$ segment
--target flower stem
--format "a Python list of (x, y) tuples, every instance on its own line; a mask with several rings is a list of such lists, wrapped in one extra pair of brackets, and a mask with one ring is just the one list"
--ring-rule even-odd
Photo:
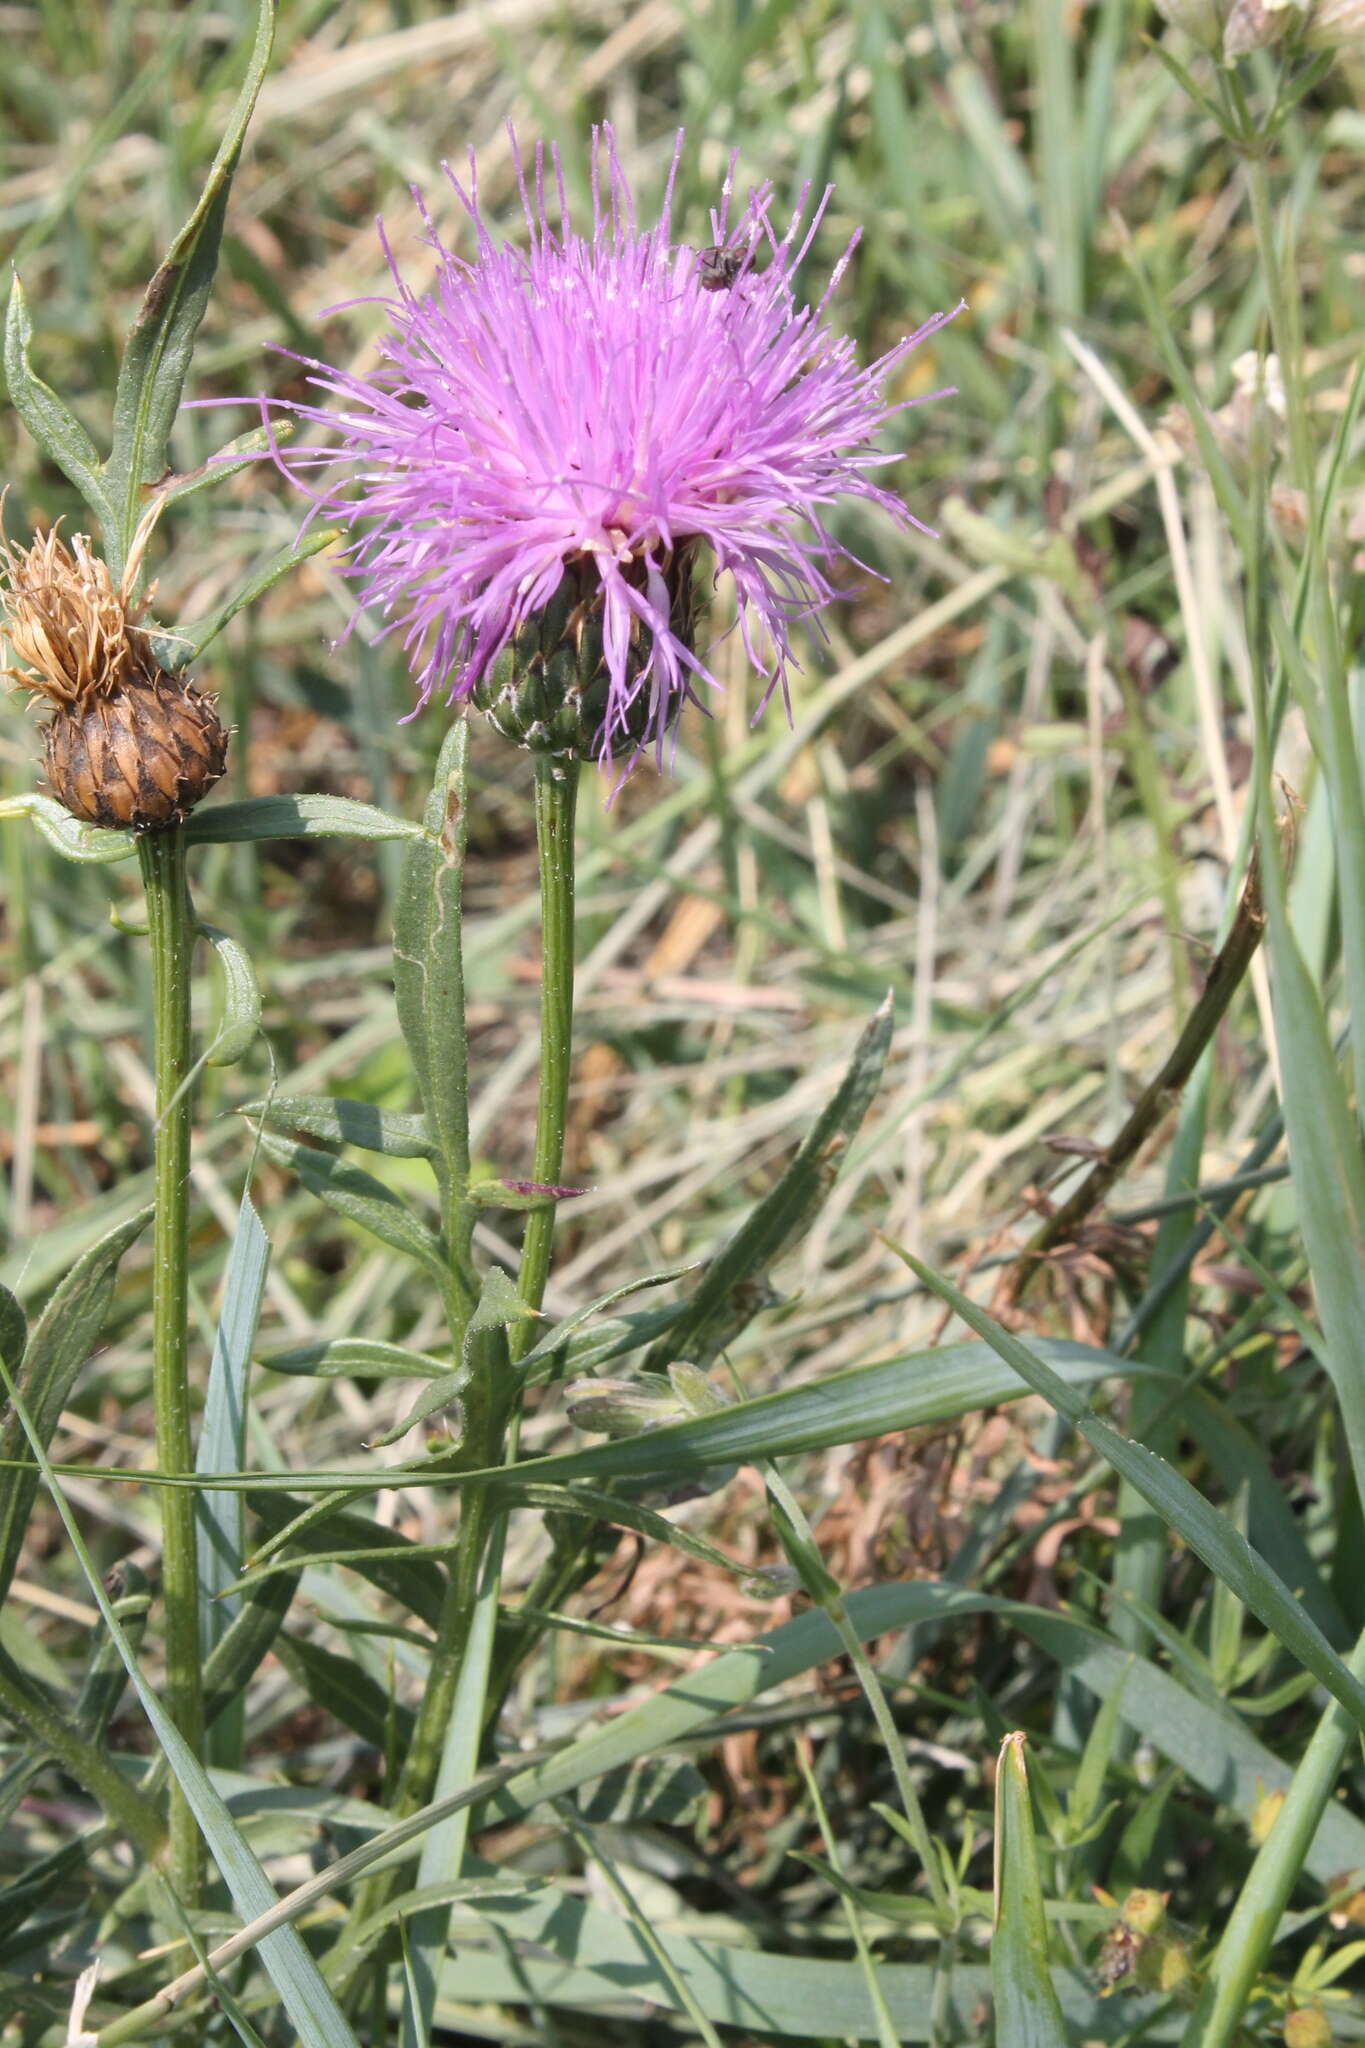
[[(580, 771), (578, 762), (536, 755), (536, 813), (542, 924), (541, 1054), (532, 1180), (542, 1185), (557, 1185), (562, 1172), (571, 1059), (574, 988), (575, 814)], [(524, 1238), (518, 1281), (519, 1296), (529, 1307), (539, 1310), (548, 1276), (556, 1209), (552, 1201), (530, 1214)], [(535, 1328), (530, 1322), (517, 1324), (508, 1338), (513, 1364), (532, 1346)]]
[[(557, 1185), (562, 1167), (571, 1058), (574, 962), (574, 830), (579, 764), (536, 757), (536, 813), (542, 917), (541, 1055), (532, 1179), (542, 1185)], [(411, 1744), (392, 1802), (393, 1817), (403, 1819), (430, 1801), (447, 1741), (447, 1731), (480, 1603), (496, 1599), (496, 1550), (491, 1557), (492, 1579), (483, 1569), (490, 1542), (500, 1543), (506, 1513), (481, 1486), (463, 1496), (458, 1547), (439, 1617), (426, 1686)], [(474, 1466), (488, 1466), (516, 1453), (515, 1397), (507, 1370), (531, 1346), (534, 1326), (519, 1322), (506, 1335), (492, 1331), (477, 1338), (473, 1372), (465, 1401), (465, 1434), (460, 1453)], [(531, 1213), (523, 1242), (517, 1292), (528, 1306), (539, 1309), (548, 1277), (554, 1221), (554, 1203)], [(383, 1871), (361, 1889), (352, 1915), (357, 1926), (384, 1902), (393, 1875)], [(474, 1730), (482, 1727), (482, 1699), (462, 1703)]]
[[(179, 826), (139, 835), (138, 847), (146, 900), (153, 969), (155, 1099), (155, 1191), (152, 1335), (156, 1461), (166, 1474), (189, 1474), (193, 1469), (187, 1360), (188, 1258), (188, 1186), (190, 1135), (190, 973), (194, 939), (185, 874), (185, 839)], [(202, 1756), (204, 1727), (197, 1581), (194, 1493), (187, 1487), (162, 1487), (160, 1491), (162, 1522), (162, 1578), (168, 1706), (176, 1726), (197, 1757)], [(169, 1879), (185, 1911), (197, 1909), (203, 1884), (203, 1844), (195, 1818), (178, 1785), (171, 1784)]]

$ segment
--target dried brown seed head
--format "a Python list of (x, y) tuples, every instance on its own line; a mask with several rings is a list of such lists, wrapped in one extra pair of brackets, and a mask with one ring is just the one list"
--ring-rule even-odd
[(135, 681), (150, 682), (159, 672), (148, 637), (137, 624), (146, 609), (146, 599), (130, 600), (125, 587), (114, 587), (108, 568), (85, 535), (73, 535), (69, 548), (53, 527), (26, 549), (0, 541), (5, 629), (17, 664), (5, 673), (55, 705), (81, 710)]
[(130, 591), (151, 526), (149, 517), (135, 540), (122, 584), (115, 588), (106, 565), (82, 534), (65, 544), (53, 528), (25, 550), (0, 540), (4, 626), (17, 664), (4, 671), (54, 707), (43, 735), (46, 769), (55, 794), (74, 816), (98, 826), (158, 829), (180, 822), (220, 777), (226, 764), (227, 734), (211, 701), (162, 668), (141, 625), (150, 597), (131, 598)]

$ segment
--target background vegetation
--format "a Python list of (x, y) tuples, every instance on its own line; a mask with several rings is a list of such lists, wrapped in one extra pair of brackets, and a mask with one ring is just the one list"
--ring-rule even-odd
[[(630, 1280), (707, 1256), (768, 1188), (835, 1088), (859, 1031), (889, 985), (897, 1013), (883, 1085), (816, 1220), (773, 1273), (777, 1299), (728, 1354), (746, 1398), (962, 1337), (884, 1237), (933, 1262), (1030, 1340), (1076, 1339), (1184, 1380), (1115, 1382), (1103, 1407), (1243, 1527), (1340, 1652), (1365, 1626), (1361, 1515), (1310, 1283), (1300, 1184), (1287, 1179), (1278, 1078), (1286, 1028), (1259, 955), (1233, 995), (1184, 1111), (1164, 1097), (1109, 1199), (1021, 1294), (1009, 1261), (1112, 1137), (1178, 1042), (1215, 950), (1252, 785), (1260, 649), (1243, 624), (1240, 556), (1150, 312), (1153, 295), (1267, 531), (1270, 571), (1291, 592), (1303, 533), (1291, 464), (1240, 360), (1266, 342), (1266, 286), (1242, 160), (1152, 47), (1190, 48), (1136, 5), (916, 6), (501, 0), (480, 9), (289, 0), (235, 187), (193, 384), (198, 397), (292, 391), (298, 369), (269, 346), (367, 361), (384, 280), (372, 216), (420, 277), (412, 180), (458, 246), (458, 210), (436, 167), (476, 149), (485, 213), (515, 217), (507, 126), (558, 142), (581, 197), (588, 124), (609, 117), (645, 213), (684, 125), (683, 217), (696, 241), (731, 147), (747, 179), (836, 185), (810, 282), (861, 226), (839, 313), (868, 356), (960, 296), (970, 311), (907, 365), (904, 397), (948, 381), (959, 395), (901, 416), (896, 484), (936, 541), (865, 518), (852, 544), (882, 578), (850, 593), (792, 708), (751, 732), (752, 681), (733, 639), (714, 721), (685, 721), (672, 780), (642, 769), (610, 812), (583, 792), (579, 1041), (567, 1179), (589, 1190), (563, 1213), (548, 1311), (563, 1316)], [(846, 1665), (815, 1658), (717, 1684), (669, 1769), (479, 1816), (479, 1857), (552, 1884), (464, 1908), (437, 2015), (456, 2038), (514, 2041), (982, 2038), (998, 1742), (1025, 1728), (1054, 1979), (1080, 2038), (1173, 2040), (1273, 1809), (1325, 1706), (1311, 1674), (1060, 1420), (982, 1352), (980, 1391), (935, 1402), (929, 1366), (890, 1378), (922, 1417), (785, 1463), (840, 1588), (890, 1587), (875, 1651), (927, 1819), (969, 1893), (947, 1944), (896, 1816), (893, 1764)], [(34, 312), (35, 362), (101, 437), (121, 337), (213, 154), (255, 17), (245, 0), (170, 6), (7, 6), (0, 227)], [(139, 904), (127, 868), (74, 867), (9, 823), (0, 1000), (2, 1280), (30, 1307), (150, 1188), (145, 958), (109, 917)], [(389, 983), (397, 847), (336, 840), (204, 848), (195, 895), (245, 942), (265, 991), (264, 1034), (239, 1066), (206, 1070), (198, 1113), (193, 1297), (205, 1374), (254, 1131), (235, 1111), (271, 1087), (413, 1107)], [(310, 1568), (287, 1627), (247, 1692), (238, 1808), (282, 1889), (356, 1844), (421, 1673), (423, 1627), (353, 1571)], [(198, 674), (232, 716), (234, 793), (331, 791), (418, 816), (446, 721), (438, 707), (415, 718), (397, 650), (348, 625), (345, 587), (315, 561), (227, 629)], [(808, 1609), (804, 1597), (669, 1547), (599, 1529), (600, 1570), (516, 1681), (498, 1739), (536, 1749), (698, 1663), (691, 1646), (744, 1642)], [(1351, 386), (1365, 334), (1361, 55), (1321, 73), (1275, 136), (1269, 174), (1288, 209), (1303, 386), (1323, 451), (1346, 422), (1325, 530), (1349, 648), (1359, 642), (1360, 465)], [(492, 1172), (525, 1172), (536, 1053), (537, 950), (529, 768), (478, 730), (466, 907), (478, 1149)], [(336, 1335), (438, 1345), (441, 1311), (406, 1265), (259, 1159), (252, 1190), (273, 1246), (257, 1357)], [(149, 1462), (146, 1253), (134, 1250), (52, 1449), (99, 1570), (156, 1562), (154, 1495), (99, 1473)], [(1338, 2039), (1365, 2038), (1352, 1986), (1365, 1840), (1356, 1742), (1253, 1995), (1247, 2039), (1276, 2038), (1290, 2009), (1322, 2006)], [(75, 1973), (127, 1875), (107, 1846), (0, 1910), (0, 2039), (61, 2040)], [(366, 1452), (411, 1406), (410, 1383), (253, 1372), (247, 1462), (279, 1473), (403, 1460), (424, 1432)], [(295, 532), (299, 503), (263, 468), (192, 498), (157, 535), (158, 618), (198, 618)], [(1342, 1029), (1337, 829), (1299, 702), (1280, 736), (1293, 929), (1330, 1029)], [(5, 1652), (64, 1695), (82, 1683), (100, 1636), (88, 1586), (44, 1497), (0, 1627)], [(9, 1749), (28, 1791), (10, 1816), (0, 1869), (17, 1886), (94, 1814), (78, 1787)], [(761, 1480), (744, 1464), (673, 1515), (751, 1570), (782, 1563)], [(6, 419), (7, 529), (80, 515), (69, 486)], [(1115, 1919), (1131, 1887), (1167, 1893), (1177, 1939), (1147, 1939), (1145, 1988), (1095, 1996), (1144, 1938)], [(411, 1487), (379, 1495), (385, 1525), (428, 1543), (450, 1526), (447, 1494)], [(17, 701), (0, 711), (3, 793), (33, 787), (33, 725)], [(176, 462), (190, 470), (251, 415), (186, 412)], [(514, 1518), (505, 1593), (522, 1595), (544, 1550), (541, 1515)], [(163, 1977), (110, 1920), (105, 1968), (148, 1996)], [(555, 1392), (527, 1427), (533, 1449), (582, 1443)], [(114, 1752), (145, 1751), (147, 1725), (130, 1694), (108, 1726)], [(260, 1976), (230, 1979), (265, 2035), (280, 2024)], [(426, 1198), (410, 1161), (376, 1168), (415, 1206)], [(516, 1241), (514, 1216), (480, 1231), (494, 1258)], [(715, 1958), (737, 1941), (757, 1959), (736, 1981)], [(1162, 1225), (1167, 1183), (1204, 1190)], [(1277, 72), (1266, 54), (1247, 83), (1266, 100)], [(229, 2038), (201, 2013), (185, 2039)]]

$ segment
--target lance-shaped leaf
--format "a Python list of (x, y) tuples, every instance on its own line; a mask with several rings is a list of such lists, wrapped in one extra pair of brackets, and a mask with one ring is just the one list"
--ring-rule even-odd
[(4, 354), (9, 399), (34, 440), (71, 481), (107, 531), (112, 519), (110, 500), (103, 481), (99, 454), (89, 434), (54, 391), (32, 369), (29, 356), (32, 329), (20, 280), (14, 276), (7, 311)]
[[(236, 588), (214, 611), (202, 619), (150, 633), (155, 656), (166, 668), (178, 673), (200, 656), (236, 616), (268, 591), (292, 570), (332, 545), (338, 536), (335, 529), (313, 529), (300, 540), (291, 541), (275, 553), (246, 582)], [(226, 465), (223, 473), (230, 473), (234, 465)]]
[[(113, 1294), (120, 1258), (145, 1227), (152, 1210), (145, 1208), (106, 1234), (77, 1261), (50, 1299), (27, 1344), (16, 1383), (21, 1400), (44, 1448), (50, 1442), (80, 1371), (98, 1339)], [(0, 1432), (0, 1599), (7, 1593), (39, 1484), (39, 1468), (27, 1458), (28, 1440), (17, 1412), (10, 1411)], [(8, 1326), (12, 1337), (15, 1327), (11, 1316)]]
[(1067, 2048), (1068, 2036), (1051, 1975), (1041, 1875), (1034, 1831), (1022, 1732), (1005, 1736), (998, 1760), (995, 1819), (995, 1922), (990, 1951), (997, 2040), (1014, 2048)]
[(352, 1656), (337, 1653), (304, 1637), (291, 1634), (276, 1638), (275, 1654), (302, 1686), (309, 1698), (382, 1754), (389, 1748), (391, 1732), (397, 1754), (403, 1756), (410, 1746), (416, 1719), (414, 1708), (394, 1700)]
[(476, 1207), (526, 1212), (552, 1207), (559, 1201), (581, 1196), (586, 1189), (499, 1178), (471, 1181), (467, 1189), (467, 1200)]
[[(247, 1192), (243, 1193), (229, 1259), (196, 1455), (197, 1473), (239, 1473), (245, 1468), (247, 1377), (269, 1262), (270, 1244)], [(210, 1648), (222, 1637), (240, 1604), (222, 1597), (241, 1570), (244, 1547), (245, 1511), (240, 1493), (208, 1489), (195, 1500), (201, 1643)], [(226, 1769), (239, 1765), (245, 1724), (240, 1706), (210, 1740), (211, 1761)]]
[(47, 843), (66, 858), (85, 864), (105, 864), (131, 859), (137, 851), (135, 836), (129, 832), (94, 827), (77, 820), (53, 799), (34, 791), (0, 800), (0, 818), (30, 816)]
[[(434, 1629), (439, 1620), (446, 1580), (441, 1567), (429, 1557), (409, 1557), (412, 1546), (407, 1539), (358, 1513), (333, 1509), (319, 1516), (314, 1507), (289, 1494), (253, 1489), (247, 1496), (248, 1505), (271, 1533), (272, 1550), (290, 1542), (290, 1528), (296, 1523), (307, 1532), (311, 1549), (329, 1552), (336, 1562), (346, 1563), (349, 1551), (365, 1551), (368, 1555), (354, 1567), (365, 1578)], [(272, 1583), (263, 1575), (251, 1583)]]
[(199, 200), (152, 279), (126, 342), (115, 396), (113, 446), (106, 473), (107, 488), (126, 547), (137, 524), (142, 486), (156, 482), (165, 473), (167, 445), (214, 277), (231, 182), (271, 52), (275, 13), (273, 0), (260, 0), (255, 37), (245, 78)]
[(216, 927), (201, 923), (197, 929), (212, 947), (221, 972), (223, 997), (222, 1011), (218, 1029), (205, 1055), (208, 1064), (218, 1066), (235, 1065), (253, 1044), (261, 1029), (262, 1002), (260, 989), (250, 957), (237, 939)]
[(366, 1441), (366, 1449), (384, 1448), (395, 1442), (414, 1426), (440, 1414), (448, 1416), (452, 1442), (458, 1442), (463, 1430), (462, 1410), (459, 1398), (471, 1377), (471, 1366), (462, 1363), (457, 1369), (443, 1373), (440, 1377), (429, 1381), (403, 1419), (388, 1430)]
[(332, 1153), (283, 1140), (266, 1133), (261, 1138), (261, 1150), (274, 1163), (294, 1172), (307, 1188), (341, 1216), (372, 1233), (393, 1248), (416, 1261), (443, 1284), (447, 1278), (447, 1263), (438, 1237), (410, 1211), (403, 1201), (374, 1176), (335, 1157)]
[(284, 838), (350, 837), (365, 840), (425, 839), (423, 827), (353, 799), (327, 796), (271, 796), (203, 806), (194, 811), (181, 829), (188, 841), (196, 843), (234, 843)]
[(258, 1362), (269, 1370), (286, 1374), (325, 1378), (352, 1376), (383, 1379), (422, 1377), (437, 1379), (450, 1371), (449, 1360), (385, 1341), (349, 1338), (324, 1341), (264, 1355)]
[(423, 1117), (384, 1110), (369, 1102), (336, 1096), (272, 1097), (242, 1106), (241, 1114), (259, 1119), (268, 1129), (300, 1133), (334, 1145), (349, 1144), (386, 1156), (432, 1158), (434, 1150)]
[(459, 919), (467, 836), (467, 722), (459, 719), (451, 728), (441, 750), (421, 832), (408, 849), (394, 911), (394, 985), (399, 1019), (445, 1177), (462, 1190), (469, 1174), (467, 1110), (468, 1073), (464, 1025), (464, 981)]
[(251, 467), (274, 446), (292, 438), (295, 431), (294, 422), (279, 418), (268, 428), (262, 426), (235, 437), (225, 444), (216, 455), (193, 469), (163, 477), (154, 495), (163, 509), (170, 505), (182, 502), (202, 490), (234, 476)]
[(769, 1268), (805, 1234), (833, 1185), (844, 1148), (861, 1123), (879, 1085), (893, 1028), (892, 1000), (888, 995), (862, 1034), (842, 1082), (782, 1176), (726, 1246), (711, 1261), (678, 1323), (651, 1353), (647, 1365), (660, 1370), (670, 1359), (685, 1358), (703, 1367), (711, 1363), (767, 1302), (766, 1278)]
[(571, 1370), (590, 1371), (593, 1365), (651, 1343), (662, 1329), (672, 1327), (685, 1312), (686, 1304), (670, 1304), (645, 1313), (612, 1319), (591, 1329), (585, 1328), (594, 1318), (635, 1293), (685, 1277), (694, 1268), (685, 1266), (666, 1269), (631, 1281), (579, 1309), (549, 1330), (521, 1360), (517, 1370), (530, 1383)]

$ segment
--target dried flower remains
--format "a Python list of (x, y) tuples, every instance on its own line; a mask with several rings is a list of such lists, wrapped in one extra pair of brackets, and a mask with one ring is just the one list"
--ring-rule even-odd
[(54, 708), (43, 734), (46, 773), (56, 795), (75, 817), (99, 826), (157, 830), (179, 822), (223, 774), (228, 736), (212, 702), (159, 664), (141, 621), (149, 599), (128, 594), (145, 544), (145, 532), (130, 556), (129, 569), (118, 588), (87, 537), (74, 534), (68, 547), (54, 527), (25, 549), (0, 540), (4, 625), (16, 663), (4, 672)]
[(356, 580), (360, 601), (403, 638), (423, 703), (435, 692), (478, 702), (512, 738), (550, 751), (632, 759), (651, 741), (659, 751), (682, 703), (717, 684), (695, 642), (694, 568), (709, 555), (715, 581), (729, 580), (745, 651), (765, 680), (760, 707), (789, 683), (792, 629), (834, 598), (836, 566), (854, 559), (825, 523), (829, 508), (848, 498), (879, 506), (899, 524), (920, 524), (873, 477), (896, 457), (876, 445), (889, 417), (940, 392), (891, 401), (884, 390), (895, 368), (953, 314), (936, 314), (865, 370), (829, 320), (830, 301), (858, 237), (850, 238), (818, 303), (802, 304), (795, 284), (830, 200), (802, 194), (784, 231), (775, 227), (769, 185), (732, 210), (733, 159), (703, 248), (673, 242), (670, 208), (682, 141), (679, 137), (658, 223), (640, 228), (610, 128), (593, 132), (590, 234), (574, 232), (558, 156), (516, 164), (527, 246), (496, 242), (481, 215), (472, 153), (468, 188), (447, 171), (475, 239), (470, 258), (449, 251), (422, 210), (438, 273), (429, 290), (414, 293), (384, 240), (394, 286), (377, 369), (361, 375), (303, 359), (319, 401), (276, 403), (321, 432), (321, 442), (276, 447), (277, 463), (351, 539), (342, 568)]

